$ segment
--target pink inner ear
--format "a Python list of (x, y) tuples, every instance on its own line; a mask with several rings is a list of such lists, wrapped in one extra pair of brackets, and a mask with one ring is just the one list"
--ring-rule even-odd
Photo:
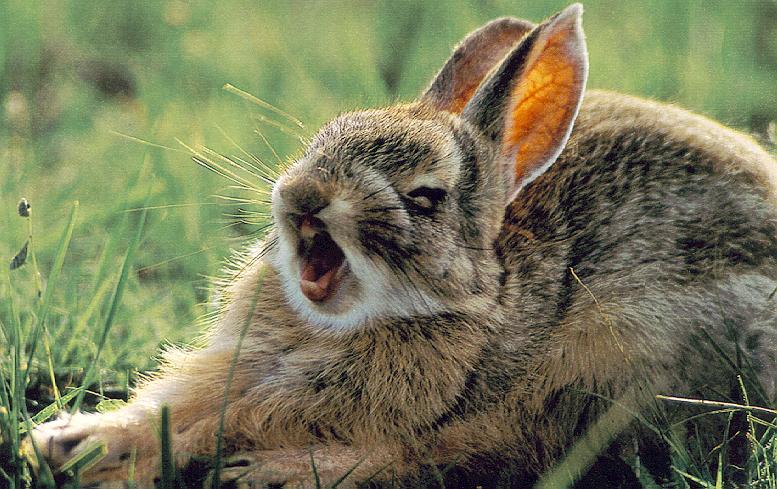
[(555, 161), (567, 142), (581, 103), (587, 77), (588, 64), (584, 38), (579, 23), (580, 6), (573, 6), (563, 12), (544, 28), (529, 56), (511, 96), (511, 106), (506, 115), (506, 125), (503, 137), (503, 150), (507, 162), (513, 166), (504, 170), (512, 172), (514, 180), (511, 195), (511, 201), (519, 190), (544, 172)]

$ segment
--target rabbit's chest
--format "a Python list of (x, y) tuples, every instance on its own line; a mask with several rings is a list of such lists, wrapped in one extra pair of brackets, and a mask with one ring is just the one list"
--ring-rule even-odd
[(412, 427), (431, 422), (447, 411), (463, 388), (471, 370), (468, 355), (460, 350), (457, 356), (450, 345), (441, 345), (427, 341), (425, 345), (374, 340), (363, 342), (344, 342), (339, 345), (322, 345), (297, 347), (278, 356), (276, 366), (256, 387), (254, 394), (261, 399), (268, 424), (283, 429), (300, 429), (312, 431), (318, 436), (355, 439), (367, 436), (382, 436), (372, 431), (384, 426), (396, 431), (398, 426), (408, 428), (407, 436), (412, 436)]

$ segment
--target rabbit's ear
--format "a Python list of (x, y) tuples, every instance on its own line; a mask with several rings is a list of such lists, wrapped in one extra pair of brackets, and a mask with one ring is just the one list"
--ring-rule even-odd
[(508, 186), (507, 203), (511, 202), (522, 188), (549, 168), (561, 152), (569, 137), (582, 100), (588, 72), (588, 60), (584, 36), (581, 25), (582, 5), (573, 4), (537, 27), (516, 46), (482, 84), (462, 112), (462, 117), (477, 126), (489, 137), (501, 146), (502, 157), (498, 164), (502, 165)]
[(511, 18), (501, 18), (492, 21), (468, 35), (458, 46), (422, 96), (421, 100), (438, 109), (459, 114), (485, 77), (521, 39), (525, 35), (534, 28), (534, 24), (528, 21)]

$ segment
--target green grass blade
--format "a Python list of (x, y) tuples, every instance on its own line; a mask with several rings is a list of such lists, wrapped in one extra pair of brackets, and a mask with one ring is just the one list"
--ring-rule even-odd
[(98, 443), (87, 448), (87, 449), (76, 455), (61, 466), (60, 471), (64, 473), (71, 472), (75, 474), (81, 473), (98, 462), (107, 455), (108, 451), (105, 443)]
[[(0, 450), (0, 454), (4, 454), (5, 457), (17, 453), (14, 442), (18, 439), (18, 434), (14, 433), (11, 427), (15, 424), (16, 420), (11, 418), (9, 410), (10, 404), (10, 397), (6, 383), (7, 382), (3, 368), (0, 368), (0, 447), (5, 447), (6, 453)], [(7, 479), (8, 483), (8, 487), (17, 487), (14, 479), (3, 470), (1, 465), (0, 467), (3, 477)], [(3, 465), (7, 464), (10, 460), (5, 460)]]
[(434, 461), (429, 460), (428, 465), (437, 487), (441, 489), (446, 489), (444, 480), (444, 476), (437, 465), (432, 462)]
[(170, 424), (170, 413), (169, 406), (165, 405), (161, 408), (160, 438), (161, 452), (161, 476), (160, 489), (173, 489), (175, 486), (175, 465), (173, 457)]
[(687, 472), (681, 470), (676, 467), (672, 466), (672, 469), (679, 474), (684, 478), (693, 482), (704, 488), (713, 488), (709, 483), (698, 477), (692, 475)]
[[(45, 458), (41, 455), (40, 451), (33, 438), (30, 438), (30, 442), (38, 467), (37, 473), (38, 483), (38, 487), (55, 488), (56, 486), (52, 472)], [(24, 421), (27, 428), (28, 432), (33, 429), (31, 420), (26, 410), (26, 406), (22, 406)]]
[(304, 124), (299, 119), (267, 102), (228, 83), (223, 86), (223, 89), (257, 105), (281, 116), (292, 122), (296, 126), (299, 128), (304, 128)]
[(7, 418), (9, 422), (2, 427), (8, 434), (8, 449), (11, 461), (16, 469), (11, 475), (13, 479), (11, 487), (16, 488), (21, 487), (23, 475), (21, 468), (21, 459), (19, 450), (21, 441), (19, 432), (14, 428), (18, 420), (22, 419), (21, 411), (25, 395), (26, 377), (21, 377), (22, 335), (20, 318), (11, 291), (11, 283), (9, 274), (5, 273), (4, 277), (9, 291), (7, 301), (11, 324), (9, 328), (12, 343), (11, 347), (12, 355), (8, 384), (3, 380), (3, 406), (9, 412)]
[(220, 477), (222, 464), (223, 435), (226, 412), (229, 401), (229, 390), (237, 363), (239, 354), (242, 348), (242, 344), (252, 320), (263, 284), (265, 271), (261, 268), (257, 282), (257, 286), (252, 299), (251, 305), (241, 330), (230, 365), (225, 385), (223, 399), (220, 414), (219, 425), (216, 437), (216, 450), (214, 456), (214, 465), (212, 472), (211, 489), (218, 489), (220, 486)]
[(127, 489), (135, 489), (137, 485), (135, 480), (135, 476), (137, 459), (137, 449), (133, 448), (130, 453), (129, 465), (128, 470), (128, 475), (126, 483), (127, 485)]
[(23, 379), (27, 380), (40, 334), (51, 306), (53, 292), (56, 288), (60, 273), (63, 266), (66, 252), (72, 237), (74, 227), (79, 204), (76, 200), (72, 206), (66, 227), (59, 241), (56, 256), (54, 262), (37, 315), (36, 321), (28, 342), (29, 350), (26, 367)]
[(10, 488), (14, 482), (14, 481), (8, 473), (0, 467), (0, 474), (7, 482), (9, 486)]
[(68, 358), (78, 346), (80, 338), (86, 333), (89, 322), (96, 313), (103, 302), (107, 294), (111, 287), (110, 281), (107, 280), (96, 287), (88, 304), (84, 309), (83, 312), (79, 315), (75, 326), (70, 333), (70, 337), (65, 344), (60, 347), (59, 358)]
[(314, 459), (312, 446), (309, 450), (309, 454), (311, 466), (314, 478), (315, 484), (315, 489), (321, 489), (321, 483), (317, 467)]
[(662, 486), (660, 486), (649, 472), (641, 467), (632, 466), (632, 469), (642, 489), (661, 489)]
[[(60, 403), (55, 401), (38, 412), (38, 413), (31, 417), (31, 421), (36, 425), (41, 424), (54, 415), (60, 410)], [(63, 406), (79, 394), (82, 389), (80, 388), (75, 388), (60, 398), (61, 405)], [(20, 423), (19, 430), (21, 434), (27, 433), (27, 428), (24, 423)]]
[(609, 446), (613, 439), (619, 434), (635, 419), (630, 410), (624, 406), (632, 405), (635, 398), (639, 393), (635, 390), (631, 390), (626, 393), (591, 425), (583, 436), (578, 439), (566, 453), (561, 461), (554, 467), (543, 475), (535, 486), (538, 489), (554, 489), (572, 486), (577, 480), (591, 465), (602, 450)]
[[(359, 460), (343, 474), (335, 481), (331, 484), (330, 489), (335, 489), (354, 471), (363, 463), (365, 459), (363, 458)], [(444, 489), (444, 484), (442, 480), (439, 481), (441, 489)], [(311, 453), (311, 460), (312, 458), (312, 451)]]
[(91, 382), (91, 378), (97, 365), (120, 304), (137, 247), (140, 243), (146, 219), (147, 211), (143, 209), (136, 233), (125, 255), (118, 281), (112, 297), (110, 308), (102, 329), (95, 356), (86, 372), (82, 384), (82, 388), (72, 407), (72, 412), (77, 411), (81, 404), (85, 395), (87, 388)]
[[(364, 478), (361, 482), (367, 484), (371, 482), (382, 472), (389, 468), (395, 462), (390, 461), (372, 472), (368, 477)], [(394, 478), (392, 478), (392, 482), (394, 482)]]

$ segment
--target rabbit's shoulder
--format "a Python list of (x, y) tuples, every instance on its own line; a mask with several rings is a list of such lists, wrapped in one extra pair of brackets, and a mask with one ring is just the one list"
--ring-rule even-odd
[[(750, 137), (711, 120), (675, 106), (610, 92), (588, 91), (568, 143), (553, 166), (523, 190), (508, 207), (504, 225), (497, 246), (506, 266), (508, 289), (525, 290), (533, 282), (544, 284), (536, 290), (555, 290), (557, 283), (569, 284), (570, 291), (577, 280), (568, 273), (571, 267), (584, 282), (608, 281), (622, 286), (643, 284), (646, 279), (684, 284), (729, 273), (776, 274), (777, 240), (777, 162)], [(612, 283), (605, 288), (618, 290)], [(557, 292), (563, 300), (567, 293)]]
[(683, 161), (683, 156), (696, 155), (698, 163), (708, 163), (711, 173), (721, 175), (737, 175), (754, 178), (754, 184), (770, 195), (769, 200), (777, 203), (777, 161), (750, 136), (703, 116), (671, 104), (603, 90), (590, 90), (585, 96), (571, 140), (571, 149), (575, 150), (575, 143), (589, 148), (596, 147), (604, 148), (615, 143), (624, 143), (632, 152), (631, 157), (642, 156), (661, 163), (667, 167)]

